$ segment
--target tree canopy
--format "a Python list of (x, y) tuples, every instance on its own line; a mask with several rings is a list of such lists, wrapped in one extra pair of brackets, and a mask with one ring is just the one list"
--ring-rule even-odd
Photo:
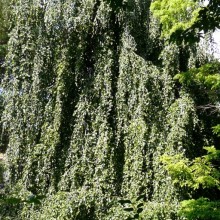
[(220, 4), (218, 0), (212, 0), (208, 1), (208, 3), (204, 0), (187, 0), (183, 1), (179, 0), (155, 0), (151, 5), (151, 10), (153, 13), (159, 20), (162, 26), (162, 36), (165, 37), (170, 38), (170, 40), (181, 41), (185, 40), (188, 42), (193, 42), (198, 41), (203, 33), (207, 33), (209, 31), (214, 31), (220, 27)]
[(9, 17), (10, 9), (9, 11), (10, 0), (9, 1), (5, 0), (0, 0), (0, 61), (1, 63), (3, 58), (4, 58), (6, 50), (6, 45), (8, 40), (9, 24)]
[[(151, 13), (152, 8), (159, 7), (156, 13), (166, 24), (162, 36), (171, 35), (177, 32), (179, 27), (184, 31), (190, 29), (197, 22), (202, 10), (195, 1), (179, 2), (178, 15), (173, 9), (174, 0), (169, 1), (130, 0), (126, 1), (108, 0), (21, 0), (12, 2), (11, 13), (9, 17), (10, 31), (4, 65), (6, 69), (1, 85), (5, 101), (1, 122), (8, 133), (7, 160), (5, 176), (5, 194), (0, 196), (0, 215), (5, 219), (61, 219), (75, 219), (79, 220), (92, 219), (114, 220), (123, 219), (165, 219), (182, 220), (186, 218), (196, 219), (195, 212), (187, 212), (190, 203), (194, 209), (201, 203), (215, 209), (218, 199), (219, 186), (218, 179), (219, 171), (209, 168), (215, 164), (211, 159), (219, 153), (218, 145), (219, 137), (212, 132), (212, 127), (220, 124), (218, 112), (209, 115), (206, 111), (200, 111), (199, 106), (204, 106), (208, 100), (218, 102), (219, 98), (217, 92), (219, 87), (218, 71), (219, 63), (214, 60), (211, 66), (206, 62), (213, 58), (201, 49), (198, 43), (180, 46), (175, 42), (166, 42), (161, 37), (161, 28), (159, 22)], [(202, 174), (206, 181), (200, 180), (201, 160), (208, 171)], [(208, 191), (204, 191), (200, 184), (208, 184)], [(206, 157), (203, 146), (216, 146), (205, 148), (208, 152)], [(162, 6), (172, 11), (164, 12)], [(206, 76), (206, 70), (213, 73)], [(178, 21), (177, 28), (173, 21)]]

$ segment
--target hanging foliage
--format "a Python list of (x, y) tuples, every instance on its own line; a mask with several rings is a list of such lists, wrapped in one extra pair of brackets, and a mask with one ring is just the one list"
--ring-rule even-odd
[[(11, 212), (7, 212), (8, 204), (2, 205), (0, 213), (7, 219), (116, 219), (181, 219), (177, 214), (181, 191), (173, 186), (170, 178), (160, 159), (163, 154), (173, 155), (181, 152), (185, 155), (190, 152), (189, 145), (193, 143), (193, 134), (198, 122), (192, 98), (185, 92), (177, 93), (172, 77), (178, 72), (182, 62), (179, 48), (173, 44), (165, 45), (159, 39), (159, 26), (149, 13), (150, 0), (130, 0), (126, 1), (106, 0), (21, 0), (14, 4), (13, 19), (14, 27), (10, 34), (6, 63), (7, 71), (3, 84), (6, 105), (2, 121), (9, 134), (7, 178), (11, 194), (20, 198), (19, 202), (14, 204)], [(36, 196), (38, 202), (27, 202), (29, 196)], [(131, 201), (123, 205), (118, 201)], [(187, 61), (183, 65), (188, 66)]]

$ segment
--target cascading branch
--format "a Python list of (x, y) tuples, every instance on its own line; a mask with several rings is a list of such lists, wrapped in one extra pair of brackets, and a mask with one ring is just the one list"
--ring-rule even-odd
[[(118, 200), (123, 199), (132, 200), (134, 205), (138, 204), (137, 197), (142, 195), (143, 209), (138, 215), (139, 219), (182, 219), (176, 215), (180, 196), (178, 190), (173, 187), (170, 179), (160, 160), (161, 155), (165, 153), (169, 155), (184, 151), (192, 139), (191, 132), (196, 124), (196, 117), (193, 100), (184, 92), (175, 101), (173, 74), (179, 70), (178, 49), (172, 45), (166, 47), (158, 40), (159, 27), (149, 14), (150, 0), (132, 0), (125, 1), (107, 0), (19, 0), (14, 7), (14, 27), (10, 34), (6, 61), (7, 71), (3, 84), (6, 105), (3, 117), (3, 122), (9, 133), (8, 158), (8, 181), (11, 188), (11, 193), (24, 198), (31, 195), (42, 195), (46, 197), (38, 204), (25, 202), (14, 207), (10, 214), (4, 206), (1, 211), (6, 219), (115, 219), (129, 219), (133, 214), (125, 210)], [(159, 60), (159, 54), (163, 51), (163, 55)]]

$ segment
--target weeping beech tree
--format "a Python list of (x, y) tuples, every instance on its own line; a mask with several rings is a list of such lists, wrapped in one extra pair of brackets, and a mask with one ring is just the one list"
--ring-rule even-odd
[(149, 12), (151, 0), (131, 0), (125, 1), (105, 0), (20, 0), (14, 2), (12, 8), (13, 20), (5, 65), (7, 70), (2, 85), (6, 102), (3, 117), (3, 124), (9, 135), (7, 154), (8, 163), (6, 177), (12, 195), (22, 198), (40, 195), (46, 196), (40, 204), (24, 202), (13, 206), (8, 212), (8, 206), (1, 207), (1, 215), (8, 219), (104, 219), (181, 219), (177, 214), (179, 202), (185, 195), (183, 191), (173, 186), (167, 172), (162, 165), (160, 158), (165, 153), (169, 155), (198, 151), (194, 147), (193, 135), (198, 129), (199, 123), (192, 98), (184, 91), (179, 91), (172, 79), (175, 74), (194, 65), (195, 55), (188, 49), (171, 44), (165, 44), (159, 39), (160, 28)]

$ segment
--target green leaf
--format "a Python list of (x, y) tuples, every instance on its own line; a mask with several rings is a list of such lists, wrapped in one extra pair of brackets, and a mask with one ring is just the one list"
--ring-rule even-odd
[(135, 214), (133, 218), (134, 219), (139, 219), (139, 214)]
[(145, 199), (145, 195), (140, 195), (136, 200), (136, 201), (140, 201), (141, 199)]
[(143, 206), (144, 204), (145, 203), (141, 203), (137, 205), (137, 208), (139, 208)]
[(124, 204), (131, 204), (131, 201), (127, 199), (123, 200), (122, 198), (122, 200), (118, 200), (119, 203), (123, 205)]
[(9, 198), (4, 199), (4, 202), (8, 204), (18, 204), (22, 202), (22, 199), (13, 197), (9, 197)]
[(141, 213), (143, 210), (143, 208), (138, 208), (137, 211), (137, 213)]
[(134, 210), (134, 208), (124, 208), (124, 210), (130, 212)]

